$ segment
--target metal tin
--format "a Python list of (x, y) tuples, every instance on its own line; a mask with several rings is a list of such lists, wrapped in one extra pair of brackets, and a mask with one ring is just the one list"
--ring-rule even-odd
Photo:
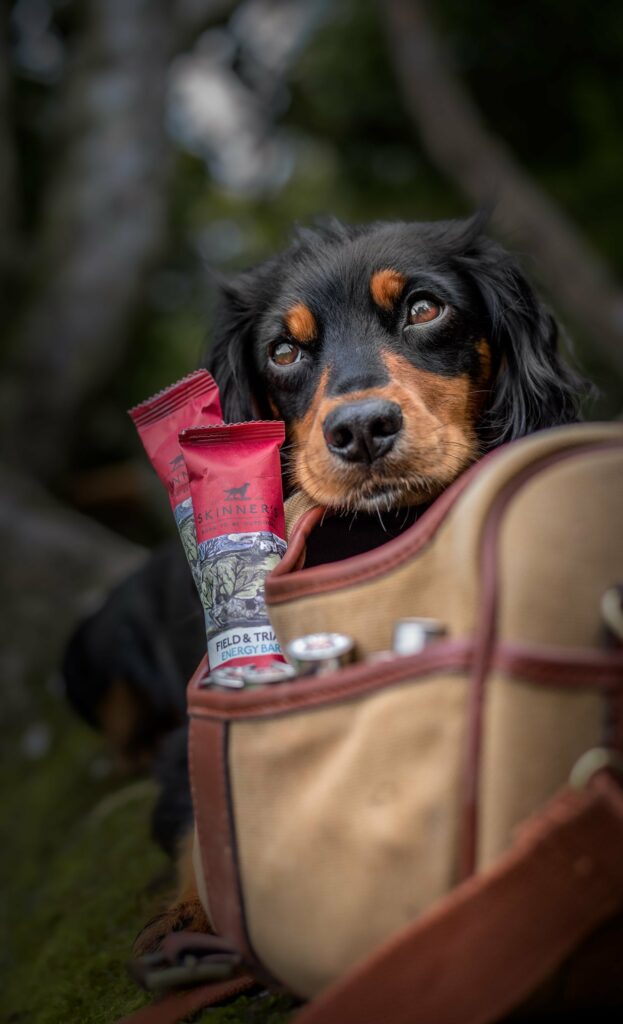
[(212, 670), (205, 681), (205, 685), (214, 685), (231, 689), (240, 689), (244, 688), (245, 684), (242, 667), (238, 666), (226, 667), (226, 666)]
[(344, 634), (328, 632), (310, 634), (296, 638), (287, 645), (287, 652), (289, 657), (294, 663), (301, 674), (323, 674), (335, 671), (354, 660), (355, 646), (353, 638)]
[(430, 644), (442, 638), (447, 632), (446, 625), (437, 619), (417, 617), (398, 619), (394, 625), (393, 636), (393, 650), (396, 655), (407, 656), (419, 653)]
[(276, 660), (267, 665), (262, 665), (258, 666), (252, 665), (242, 666), (242, 672), (243, 680), (246, 685), (254, 685), (275, 684), (292, 681), (297, 675), (296, 671), (290, 664)]

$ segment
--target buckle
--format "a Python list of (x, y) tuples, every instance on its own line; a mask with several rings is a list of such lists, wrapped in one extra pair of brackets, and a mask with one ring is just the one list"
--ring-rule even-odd
[(203, 933), (177, 932), (167, 936), (157, 952), (145, 955), (129, 963), (128, 970), (135, 981), (149, 992), (161, 993), (170, 989), (190, 987), (207, 983), (228, 980), (236, 974), (242, 965), (242, 956), (221, 938)]

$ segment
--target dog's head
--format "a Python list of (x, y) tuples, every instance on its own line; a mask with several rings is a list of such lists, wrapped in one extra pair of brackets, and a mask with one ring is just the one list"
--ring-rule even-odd
[(552, 316), (544, 309), (512, 257), (484, 235), (476, 217), (467, 222), (380, 223), (354, 228), (333, 223), (323, 229), (299, 232), (289, 249), (253, 270), (223, 284), (209, 366), (219, 384), (225, 419), (232, 421), (262, 416), (285, 419), (288, 435), (288, 472), (291, 485), (303, 488), (319, 504), (369, 512), (425, 502), (439, 493), (469, 464), (490, 448), (533, 431), (577, 419), (581, 383), (558, 358), (558, 329)]

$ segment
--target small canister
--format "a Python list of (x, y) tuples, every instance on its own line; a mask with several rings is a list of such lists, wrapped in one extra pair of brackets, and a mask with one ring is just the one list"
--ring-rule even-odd
[(245, 684), (243, 673), (243, 668), (239, 666), (214, 668), (200, 685), (217, 686), (229, 689), (240, 689), (244, 688)]
[(317, 674), (325, 674), (339, 669), (354, 660), (355, 648), (354, 640), (348, 635), (331, 632), (309, 634), (295, 639), (288, 644), (287, 649), (288, 656), (302, 675)]
[(257, 666), (253, 665), (243, 666), (242, 671), (243, 679), (245, 685), (250, 686), (288, 682), (296, 678), (297, 672), (292, 666), (284, 662), (276, 660), (269, 664)]
[(417, 617), (398, 619), (394, 625), (393, 636), (393, 650), (396, 655), (404, 656), (415, 655), (431, 644), (446, 635), (447, 629), (444, 623), (437, 619)]

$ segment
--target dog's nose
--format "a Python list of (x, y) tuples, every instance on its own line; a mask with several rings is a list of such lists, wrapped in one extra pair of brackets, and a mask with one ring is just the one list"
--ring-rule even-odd
[(323, 428), (324, 437), (329, 450), (341, 458), (349, 462), (370, 463), (384, 456), (389, 452), (402, 428), (402, 413), (399, 405), (391, 401), (375, 399), (368, 399), (360, 401), (339, 405), (330, 412), (324, 421)]

